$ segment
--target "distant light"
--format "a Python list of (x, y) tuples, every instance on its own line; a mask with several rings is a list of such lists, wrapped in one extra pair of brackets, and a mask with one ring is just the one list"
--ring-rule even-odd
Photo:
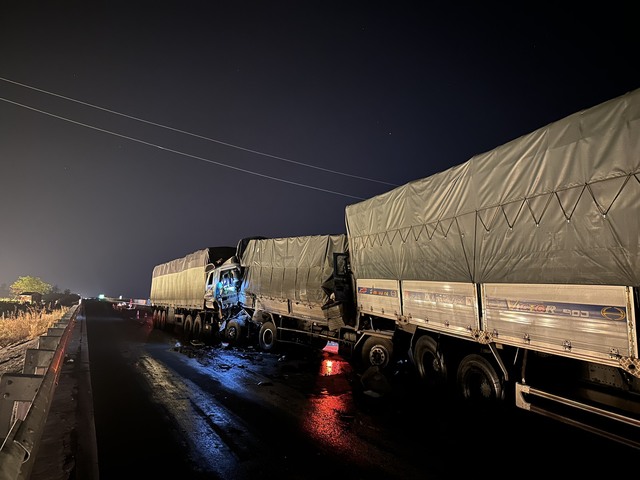
[(103, 299), (105, 298), (105, 295), (103, 294), (99, 294), (98, 298), (102, 300)]

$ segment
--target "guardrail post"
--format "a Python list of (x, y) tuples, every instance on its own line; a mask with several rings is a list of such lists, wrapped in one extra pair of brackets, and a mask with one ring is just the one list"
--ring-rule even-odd
[(50, 365), (56, 350), (32, 349), (26, 349), (24, 364), (22, 373), (29, 374), (44, 374)]
[(38, 348), (52, 350), (56, 350), (61, 337), (59, 336), (39, 336)]
[[(3, 374), (0, 378), (0, 437), (6, 437), (16, 419), (24, 420), (29, 407), (42, 383), (43, 375), (19, 374)], [(18, 402), (23, 402), (27, 404), (25, 409), (25, 405), (15, 404)]]
[(52, 327), (48, 328), (46, 336), (55, 336), (60, 337), (64, 334), (65, 330), (65, 327)]

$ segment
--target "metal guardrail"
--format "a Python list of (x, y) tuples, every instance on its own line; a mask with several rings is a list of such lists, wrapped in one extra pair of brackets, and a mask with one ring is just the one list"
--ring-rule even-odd
[(0, 439), (4, 438), (0, 451), (0, 480), (28, 479), (31, 474), (46, 421), (64, 361), (66, 348), (76, 321), (79, 305), (74, 305), (54, 327), (48, 329), (47, 334), (40, 336), (37, 349), (27, 349), (22, 374), (4, 374), (0, 376)]

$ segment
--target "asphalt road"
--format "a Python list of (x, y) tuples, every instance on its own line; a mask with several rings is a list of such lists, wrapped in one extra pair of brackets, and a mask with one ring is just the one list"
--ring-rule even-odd
[(149, 319), (123, 316), (105, 302), (89, 302), (85, 307), (99, 477), (104, 480), (130, 476), (195, 479), (317, 479), (335, 476), (352, 479), (441, 479), (471, 475), (489, 475), (493, 478), (511, 478), (521, 474), (562, 478), (611, 472), (640, 459), (639, 452), (566, 425), (513, 408), (488, 411), (471, 410), (448, 399), (432, 399), (419, 388), (406, 365), (400, 363), (391, 375), (382, 376), (375, 372), (359, 375), (332, 349), (316, 353), (300, 348), (271, 353), (225, 345), (194, 347), (180, 344), (180, 335), (154, 330)]
[(86, 306), (100, 478), (117, 478), (125, 471), (146, 476), (178, 475), (182, 478), (254, 478), (303, 479), (324, 478), (333, 471), (354, 478), (417, 478), (421, 473), (397, 461), (385, 445), (388, 440), (366, 416), (357, 414), (352, 391), (353, 374), (348, 364), (334, 353), (315, 354), (301, 350), (277, 354), (226, 347), (177, 347), (178, 337), (152, 329), (150, 320), (123, 317), (101, 304)]

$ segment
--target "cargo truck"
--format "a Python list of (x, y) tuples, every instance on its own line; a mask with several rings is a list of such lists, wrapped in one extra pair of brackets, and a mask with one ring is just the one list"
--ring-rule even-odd
[(408, 357), (421, 381), (429, 388), (451, 387), (465, 400), (498, 403), (508, 400), (520, 408), (546, 415), (640, 448), (640, 368), (637, 324), (640, 290), (640, 89), (572, 115), (435, 175), (414, 181), (383, 194), (346, 207), (346, 235), (251, 240), (239, 259), (244, 273), (239, 299), (243, 310), (232, 322), (233, 327), (256, 332), (258, 345), (269, 350), (280, 341), (321, 347), (329, 340), (363, 367), (386, 368), (399, 358)]
[(150, 300), (154, 327), (164, 330), (178, 328), (187, 339), (204, 340), (218, 337), (221, 322), (238, 312), (238, 294), (240, 271), (235, 255), (236, 247), (207, 247), (176, 259), (155, 266), (152, 273)]
[(386, 367), (391, 359), (396, 321), (392, 315), (378, 318), (375, 326), (365, 323), (365, 317), (358, 314), (353, 291), (353, 278), (349, 269), (348, 238), (346, 234), (334, 234), (280, 238), (251, 239), (238, 255), (242, 270), (242, 282), (238, 299), (243, 312), (227, 322), (225, 333), (227, 341), (246, 340), (252, 341), (264, 350), (272, 350), (280, 343), (302, 344), (321, 349), (330, 341), (337, 343), (341, 353), (351, 358), (358, 344), (368, 366), (375, 365)]
[(224, 334), (228, 341), (251, 340), (267, 351), (282, 343), (302, 343), (319, 349), (332, 340), (358, 367), (385, 370), (406, 357), (427, 389), (435, 392), (448, 388), (470, 402), (497, 404), (507, 401), (520, 408), (560, 420), (640, 449), (640, 362), (638, 358), (638, 318), (640, 290), (640, 89), (591, 108), (580, 111), (449, 169), (345, 207), (346, 234), (248, 240), (235, 252), (242, 281), (237, 297), (239, 312), (224, 319)]

